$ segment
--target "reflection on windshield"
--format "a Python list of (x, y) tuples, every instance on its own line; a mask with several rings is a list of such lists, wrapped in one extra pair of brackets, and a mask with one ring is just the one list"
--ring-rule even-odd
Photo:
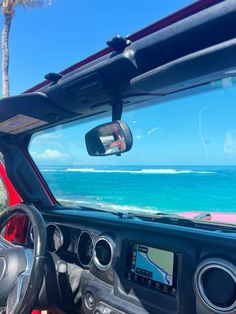
[(109, 119), (100, 119), (84, 124), (72, 125), (68, 128), (58, 128), (45, 132), (38, 133), (31, 142), (30, 153), (38, 166), (57, 199), (66, 204), (72, 203), (87, 207), (116, 211), (182, 213), (189, 219), (203, 213), (219, 213), (211, 216), (213, 220), (221, 214), (226, 212), (231, 222), (236, 223), (236, 219), (233, 215), (236, 211), (236, 200), (234, 196), (236, 188), (236, 124), (235, 120), (236, 112), (236, 89), (233, 84), (224, 88), (218, 88), (220, 83), (210, 84), (210, 91), (179, 99), (165, 104), (128, 112), (123, 115), (123, 119), (132, 130), (134, 141), (133, 147), (131, 151), (119, 157), (113, 156), (92, 158), (87, 154), (84, 141), (84, 136), (87, 131), (99, 124), (106, 123)]

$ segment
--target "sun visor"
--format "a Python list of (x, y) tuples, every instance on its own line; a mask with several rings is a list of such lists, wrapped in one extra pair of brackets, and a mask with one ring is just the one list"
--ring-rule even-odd
[(131, 86), (136, 89), (143, 92), (153, 92), (164, 95), (189, 88), (197, 86), (230, 76), (236, 75), (236, 39), (232, 39), (227, 41), (185, 56), (154, 69), (132, 79), (131, 82)]
[(58, 108), (49, 100), (45, 94), (41, 93), (33, 93), (29, 94), (24, 94), (17, 96), (7, 97), (0, 99), (0, 134), (3, 135), (15, 135), (27, 132), (28, 133), (32, 133), (36, 130), (41, 129), (65, 120), (73, 118), (73, 114), (65, 111), (60, 108)]

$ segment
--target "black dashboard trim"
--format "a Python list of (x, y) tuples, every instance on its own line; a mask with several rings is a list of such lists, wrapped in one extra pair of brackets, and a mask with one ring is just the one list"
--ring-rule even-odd
[[(236, 237), (236, 233), (231, 230), (227, 231), (213, 226), (207, 229), (194, 228), (150, 221), (144, 221), (140, 219), (125, 219), (111, 213), (92, 211), (88, 211), (68, 208), (59, 208), (48, 211), (44, 211), (43, 215), (47, 223), (56, 223), (72, 230), (80, 229), (80, 232), (87, 230), (93, 235), (95, 240), (101, 236), (110, 236), (115, 243), (114, 257), (110, 267), (106, 270), (101, 271), (92, 261), (88, 269), (85, 269), (86, 273), (91, 275), (92, 281), (96, 287), (96, 281), (110, 291), (110, 307), (115, 306), (117, 299), (130, 305), (130, 311), (126, 313), (135, 313), (132, 308), (140, 307), (140, 313), (165, 313), (192, 313), (203, 314), (197, 310), (196, 302), (197, 298), (194, 289), (193, 278), (199, 264), (206, 259), (211, 258), (222, 258), (236, 265), (236, 257), (234, 253)], [(178, 261), (177, 264), (176, 295), (171, 295), (158, 291), (153, 290), (148, 287), (137, 285), (137, 283), (128, 281), (125, 275), (127, 267), (127, 242), (133, 241), (164, 250), (167, 250), (175, 253)], [(98, 294), (97, 298), (102, 292), (98, 289), (95, 289)], [(105, 297), (99, 301), (108, 301)]]

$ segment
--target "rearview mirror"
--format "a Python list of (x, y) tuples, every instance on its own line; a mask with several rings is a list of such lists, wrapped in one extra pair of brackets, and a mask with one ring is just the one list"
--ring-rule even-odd
[(88, 132), (85, 136), (86, 145), (87, 149), (89, 155), (94, 156), (105, 156), (123, 153), (131, 149), (133, 143), (132, 134), (129, 128), (125, 122), (121, 121), (114, 121), (109, 123), (103, 124), (94, 128)]

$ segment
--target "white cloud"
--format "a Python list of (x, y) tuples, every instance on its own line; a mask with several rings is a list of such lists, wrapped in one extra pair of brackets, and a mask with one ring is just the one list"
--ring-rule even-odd
[(69, 156), (68, 154), (61, 152), (57, 150), (50, 149), (46, 149), (41, 153), (31, 152), (31, 154), (35, 159), (43, 161), (46, 160), (64, 160), (68, 158)]
[(63, 149), (63, 144), (64, 144), (62, 140), (62, 134), (58, 133), (42, 133), (45, 131), (41, 131), (43, 132), (37, 134), (39, 135), (32, 139), (32, 140), (30, 144), (30, 150), (35, 150), (35, 147), (38, 147), (38, 145), (42, 145), (40, 146), (46, 145), (43, 147), (47, 146), (54, 147), (58, 150)]
[(236, 152), (236, 129), (231, 129), (233, 130), (229, 130), (226, 132), (224, 144), (224, 152), (228, 154), (235, 154)]

